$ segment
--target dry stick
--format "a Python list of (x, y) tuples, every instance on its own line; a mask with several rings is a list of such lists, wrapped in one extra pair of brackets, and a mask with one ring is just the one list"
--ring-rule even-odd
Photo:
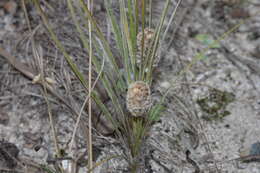
[[(254, 162), (259, 162), (260, 160), (260, 155), (246, 155), (248, 156), (243, 156), (234, 158), (232, 159), (219, 161), (216, 163), (220, 164), (232, 162), (236, 161), (236, 162), (240, 161), (241, 162), (247, 163)], [(213, 168), (211, 167), (207, 167), (202, 170), (203, 171), (211, 170)]]
[[(89, 142), (88, 147), (88, 164), (89, 170), (91, 170), (93, 166), (93, 162), (92, 145), (92, 113), (91, 108), (92, 110), (91, 103), (92, 105), (92, 100), (90, 97), (88, 104), (88, 110), (89, 118), (88, 125), (89, 123), (88, 136), (89, 140), (87, 141)], [(92, 79), (92, 44), (92, 29), (91, 22), (92, 21), (88, 20), (89, 38), (89, 71), (88, 75), (89, 79), (88, 85), (89, 84), (88, 88), (89, 92), (89, 95), (91, 95)], [(93, 2), (90, 0), (88, 0), (88, 9), (92, 14), (92, 8)]]

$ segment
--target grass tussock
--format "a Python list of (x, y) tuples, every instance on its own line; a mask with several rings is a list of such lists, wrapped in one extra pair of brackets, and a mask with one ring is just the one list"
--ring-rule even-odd
[[(157, 51), (159, 43), (159, 38), (169, 4), (169, 0), (165, 3), (165, 7), (159, 23), (154, 30), (150, 29), (146, 20), (147, 2), (143, 0), (140, 5), (137, 1), (119, 1), (119, 18), (115, 15), (113, 10), (109, 1), (106, 1), (106, 5), (107, 17), (112, 27), (112, 32), (120, 58), (118, 58), (112, 53), (113, 51), (101, 29), (92, 14), (90, 3), (86, 4), (83, 0), (75, 1), (67, 0), (68, 9), (79, 36), (81, 42), (87, 54), (89, 65), (89, 80), (86, 79), (65, 48), (54, 31), (49, 21), (47, 16), (41, 6), (39, 1), (35, 0), (33, 2), (45, 26), (49, 32), (51, 38), (57, 47), (62, 53), (74, 74), (85, 89), (86, 94), (91, 97), (85, 100), (88, 104), (89, 125), (88, 139), (89, 153), (88, 157), (90, 170), (94, 167), (91, 158), (91, 124), (91, 99), (99, 109), (103, 111), (101, 112), (112, 125), (117, 137), (128, 151), (124, 157), (129, 162), (130, 170), (135, 173), (138, 168), (138, 159), (141, 153), (140, 149), (144, 143), (148, 132), (153, 122), (158, 119), (162, 111), (161, 103), (153, 104), (150, 89), (153, 79), (153, 72), (158, 63)], [(101, 96), (91, 83), (91, 74), (99, 74), (99, 80), (106, 94), (112, 103), (114, 111), (113, 114), (102, 100)], [(88, 32), (83, 31), (83, 27), (88, 27)], [(102, 67), (102, 61), (108, 63)], [(93, 64), (93, 72), (90, 70)]]
[[(54, 165), (54, 169), (42, 164), (41, 168), (47, 172), (68, 172), (72, 173), (76, 172), (77, 158), (74, 157), (73, 148), (75, 144), (78, 129), (83, 129), (86, 146), (88, 153), (84, 153), (88, 159), (88, 172), (92, 172), (99, 166), (112, 159), (118, 158), (127, 160), (128, 165), (128, 170), (133, 173), (142, 171), (143, 165), (143, 155), (142, 150), (146, 144), (146, 140), (149, 135), (149, 132), (154, 123), (159, 120), (165, 110), (164, 103), (169, 92), (176, 83), (176, 81), (167, 89), (158, 101), (154, 101), (151, 92), (154, 80), (154, 72), (159, 66), (161, 45), (165, 38), (181, 1), (179, 0), (175, 8), (171, 13), (167, 26), (163, 29), (166, 16), (170, 7), (170, 0), (166, 0), (158, 23), (154, 24), (152, 21), (152, 0), (119, 0), (117, 4), (120, 11), (116, 12), (110, 1), (105, 1), (106, 18), (111, 28), (111, 38), (107, 38), (107, 36), (93, 13), (92, 7), (95, 1), (74, 0), (66, 0), (66, 8), (69, 14), (68, 18), (71, 20), (81, 47), (84, 53), (80, 57), (86, 64), (86, 71), (75, 61), (76, 57), (69, 51), (68, 45), (63, 43), (56, 29), (50, 21), (50, 17), (46, 12), (43, 6), (50, 9), (55, 9), (46, 1), (42, 6), (42, 1), (38, 0), (31, 0), (31, 2), (36, 9), (41, 19), (42, 23), (48, 32), (48, 37), (57, 50), (63, 55), (70, 71), (72, 72), (77, 82), (81, 84), (80, 97), (82, 101), (82, 106), (73, 105), (73, 100), (68, 101), (61, 99), (67, 107), (68, 106), (75, 116), (75, 123), (69, 146), (64, 155), (61, 152), (57, 137), (57, 130), (54, 124), (50, 101), (48, 94), (50, 91), (60, 97), (52, 86), (53, 80), (45, 74), (41, 47), (36, 45), (32, 37), (31, 42), (39, 73), (34, 80), (43, 86), (44, 91), (43, 94), (47, 104), (49, 119), (52, 131), (53, 140), (55, 144), (55, 157), (62, 158), (68, 154), (70, 160), (66, 166), (60, 163)], [(93, 145), (93, 136), (99, 134), (94, 124), (102, 117), (109, 124), (116, 139), (120, 144), (124, 150), (123, 154), (111, 156), (99, 162), (94, 162)], [(202, 59), (206, 51), (224, 38), (244, 22), (241, 22), (220, 37), (194, 58), (192, 62), (179, 73), (179, 77), (188, 71), (194, 63)], [(175, 96), (176, 105), (182, 110), (180, 114), (191, 115), (184, 102), (179, 97)], [(70, 80), (63, 79), (64, 88), (66, 94), (71, 94), (69, 89), (72, 84)], [(25, 1), (23, 1), (23, 7), (30, 32), (34, 32), (30, 23), (26, 8)], [(110, 44), (112, 40), (115, 45)]]

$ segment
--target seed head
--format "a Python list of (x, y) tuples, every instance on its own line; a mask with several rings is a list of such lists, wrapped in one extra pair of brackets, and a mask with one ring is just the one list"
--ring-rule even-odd
[[(152, 43), (155, 36), (155, 34), (154, 30), (149, 28), (145, 28), (144, 31), (144, 37), (142, 31), (138, 33), (137, 38), (137, 66), (140, 67), (142, 62), (143, 64), (145, 60), (145, 59), (149, 54), (150, 53), (149, 50), (151, 51), (152, 49)], [(156, 52), (154, 59), (153, 66), (156, 67), (158, 65), (159, 61), (159, 57)], [(142, 39), (144, 40), (143, 55), (143, 60), (142, 57)]]
[(150, 108), (152, 104), (150, 88), (149, 85), (142, 81), (136, 81), (129, 86), (127, 93), (126, 102), (127, 100), (127, 108), (131, 113), (134, 116), (143, 116)]

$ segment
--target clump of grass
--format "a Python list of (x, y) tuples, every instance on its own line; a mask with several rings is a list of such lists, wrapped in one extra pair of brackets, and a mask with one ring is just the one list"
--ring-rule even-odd
[[(153, 36), (147, 40), (147, 35), (146, 8), (147, 1), (141, 0), (141, 11), (139, 11), (138, 1), (129, 1), (119, 0), (120, 14), (120, 22), (118, 22), (114, 13), (110, 6), (110, 2), (106, 1), (106, 8), (109, 20), (111, 24), (113, 33), (120, 59), (118, 59), (113, 55), (112, 50), (109, 44), (93, 16), (89, 7), (90, 4), (85, 4), (84, 0), (75, 1), (67, 0), (68, 8), (85, 50), (89, 54), (88, 58), (91, 60), (89, 65), (93, 64), (93, 73), (101, 74), (99, 79), (111, 101), (115, 110), (115, 113), (110, 112), (106, 104), (105, 105), (96, 89), (91, 90), (91, 85), (90, 80), (86, 80), (83, 74), (74, 63), (71, 57), (59, 40), (57, 36), (54, 32), (45, 14), (42, 9), (38, 0), (33, 0), (34, 3), (45, 25), (49, 32), (52, 39), (57, 47), (63, 54), (71, 69), (86, 90), (86, 95), (90, 96), (109, 121), (113, 124), (116, 135), (123, 145), (128, 149), (130, 154), (125, 156), (130, 166), (131, 172), (136, 172), (138, 168), (137, 159), (140, 155), (140, 150), (153, 121), (158, 119), (162, 111), (160, 103), (152, 105), (150, 89), (153, 79), (154, 62), (157, 61), (156, 54), (159, 42), (159, 38), (162, 26), (169, 4), (169, 0), (166, 3), (160, 22), (153, 32)], [(101, 66), (102, 58), (107, 62), (103, 69)], [(88, 27), (89, 33), (83, 32), (83, 27)], [(142, 84), (144, 88), (137, 87), (137, 83)], [(122, 103), (120, 99), (123, 95), (125, 103)], [(89, 170), (93, 169), (93, 164), (90, 163)], [(91, 143), (89, 138), (89, 150), (91, 150)], [(128, 88), (128, 100), (126, 97), (126, 92)], [(89, 121), (89, 128), (91, 128), (91, 121)], [(141, 25), (139, 18), (141, 12)], [(91, 112), (89, 112), (89, 118), (91, 118)], [(138, 42), (137, 37), (138, 32), (142, 33), (138, 35)], [(123, 67), (118, 66), (122, 63)], [(140, 93), (144, 91), (148, 91), (145, 93)], [(91, 154), (88, 158), (91, 160)]]
[[(121, 58), (117, 58), (113, 53), (112, 48), (92, 14), (89, 5), (82, 0), (75, 1), (67, 0), (68, 8), (82, 44), (85, 50), (88, 54), (89, 65), (93, 65), (93, 71), (90, 70), (89, 76), (93, 73), (98, 74), (101, 83), (112, 104), (114, 110), (113, 113), (103, 101), (99, 92), (91, 84), (91, 79), (87, 80), (84, 75), (75, 64), (63, 45), (54, 32), (47, 18), (40, 5), (39, 0), (33, 0), (41, 17), (43, 22), (50, 34), (51, 38), (57, 47), (63, 54), (71, 69), (82, 85), (85, 89), (84, 91), (87, 97), (89, 96), (106, 117), (113, 125), (117, 138), (128, 151), (123, 157), (128, 161), (131, 172), (137, 172), (140, 168), (139, 161), (141, 154), (141, 149), (144, 144), (149, 131), (152, 126), (153, 122), (159, 119), (164, 109), (163, 102), (169, 90), (167, 90), (165, 95), (161, 99), (159, 103), (152, 104), (151, 92), (150, 89), (153, 82), (153, 74), (154, 70), (157, 66), (159, 57), (157, 52), (163, 24), (169, 5), (170, 0), (167, 0), (158, 25), (152, 29), (151, 17), (151, 13), (147, 15), (147, 7), (151, 12), (151, 5), (147, 4), (146, 0), (141, 0), (141, 10), (137, 0), (119, 0), (120, 15), (118, 19), (113, 10), (109, 1), (105, 1), (106, 5), (107, 16), (112, 27), (112, 31), (116, 44), (116, 48)], [(193, 63), (201, 59), (201, 55), (197, 55), (195, 59), (179, 74), (181, 75), (187, 71)], [(89, 155), (89, 173), (96, 167), (91, 161), (93, 159)], [(89, 132), (89, 152), (91, 156), (91, 132)], [(91, 105), (88, 107), (89, 117), (91, 117)], [(84, 27), (88, 29), (88, 33), (84, 32)], [(105, 66), (101, 65), (103, 61), (107, 62)], [(91, 131), (91, 121), (89, 121), (89, 127)], [(214, 43), (218, 42), (222, 37)]]

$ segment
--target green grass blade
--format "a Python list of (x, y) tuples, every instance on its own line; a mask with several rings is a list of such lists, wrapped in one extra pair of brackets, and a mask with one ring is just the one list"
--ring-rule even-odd
[(135, 13), (133, 11), (134, 7), (133, 9), (134, 4), (131, 3), (133, 2), (132, 0), (128, 0), (128, 13), (127, 13), (129, 17), (129, 27), (130, 25), (129, 32), (129, 41), (130, 47), (129, 45), (129, 50), (131, 53), (131, 62), (134, 75), (136, 80), (137, 74), (136, 67), (135, 69), (136, 63), (136, 41), (137, 29), (138, 29), (136, 25), (135, 18)]
[(129, 59), (127, 47), (124, 40), (125, 40), (125, 36), (121, 32), (121, 30), (112, 11), (107, 2), (106, 5), (107, 3), (106, 7), (108, 12), (108, 16), (111, 22), (112, 28), (112, 30), (115, 36), (115, 38), (119, 52), (121, 56), (123, 59), (124, 69), (128, 69), (126, 72), (127, 73), (126, 78), (128, 84), (131, 80), (131, 74), (129, 70), (129, 61), (128, 61)]
[(143, 75), (142, 77), (140, 76), (144, 73), (145, 69), (145, 64), (144, 62), (146, 61), (142, 61), (145, 59), (144, 54), (144, 37), (145, 21), (145, 15), (146, 5), (145, 0), (142, 0), (141, 3), (142, 7), (141, 5), (141, 16), (142, 28), (141, 30), (142, 34), (143, 38), (142, 36), (141, 49), (141, 60), (140, 65), (141, 63), (140, 68), (140, 74), (139, 78), (142, 78), (139, 80), (143, 80), (144, 81)]
[(116, 44), (117, 42), (117, 47), (121, 56), (123, 56), (124, 55), (123, 44), (122, 36), (120, 30), (119, 25), (116, 21), (116, 19), (115, 15), (114, 15), (109, 3), (110, 2), (105, 1), (106, 5), (106, 8), (108, 16), (110, 20), (112, 26), (112, 30), (115, 36)]
[(161, 30), (168, 10), (170, 0), (167, 0), (165, 4), (165, 6), (162, 14), (160, 20), (159, 24), (156, 29), (155, 37), (153, 41), (152, 51), (148, 51), (152, 54), (148, 56), (146, 60), (145, 65), (148, 65), (148, 71), (146, 74), (144, 70), (143, 72), (143, 75), (147, 74), (146, 75), (145, 80), (149, 82), (151, 85), (152, 80), (153, 64), (154, 59), (158, 46), (159, 42), (159, 38), (161, 34)]
[(163, 102), (161, 101), (158, 103), (154, 106), (153, 106), (149, 112), (149, 115), (148, 120), (151, 122), (155, 122), (159, 120), (161, 116), (163, 111), (166, 109), (163, 105)]
[(121, 28), (123, 42), (124, 56), (123, 55), (124, 61), (124, 68), (127, 74), (128, 84), (130, 84), (132, 80), (132, 78), (131, 76), (134, 69), (133, 68), (133, 56), (131, 50), (131, 44), (129, 40), (130, 40), (129, 30), (128, 21), (126, 15), (126, 9), (125, 5), (124, 0), (119, 0), (120, 10), (120, 16)]

